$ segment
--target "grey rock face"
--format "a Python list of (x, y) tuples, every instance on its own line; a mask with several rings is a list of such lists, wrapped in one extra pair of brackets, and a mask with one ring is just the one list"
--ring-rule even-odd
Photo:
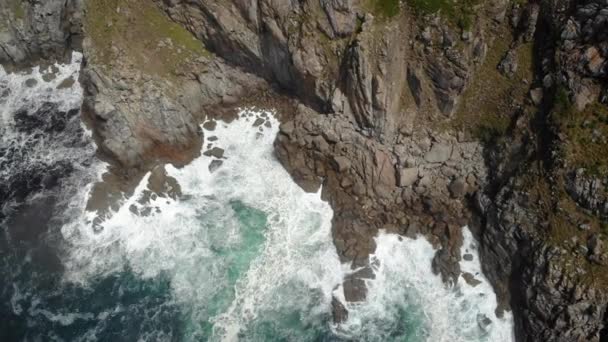
[[(495, 204), (479, 202), (490, 220), (483, 236), (482, 256), (486, 261), (483, 266), (484, 272), (495, 284), (497, 291), (505, 295), (511, 294), (511, 302), (516, 301), (519, 305), (513, 306), (516, 322), (521, 327), (516, 330), (519, 340), (567, 341), (580, 340), (599, 341), (600, 330), (603, 325), (603, 308), (608, 300), (608, 296), (604, 293), (587, 288), (575, 280), (577, 274), (564, 268), (564, 257), (572, 252), (547, 244), (534, 230), (541, 223), (533, 210), (519, 205), (526, 196), (523, 192), (513, 192), (513, 188), (507, 187), (499, 194)], [(505, 278), (512, 274), (518, 274), (516, 283), (510, 282)], [(547, 320), (559, 323), (549, 330), (546, 326)]]
[(399, 186), (404, 187), (412, 186), (418, 179), (418, 176), (419, 172), (417, 167), (412, 167), (414, 168), (406, 168), (402, 169), (399, 173)]
[(321, 4), (330, 22), (333, 32), (336, 37), (344, 37), (354, 33), (356, 22), (356, 15), (352, 7), (352, 0), (321, 0)]
[[(547, 182), (551, 195), (535, 196), (530, 184), (519, 178), (520, 173), (530, 176), (524, 168), (511, 175), (499, 173), (502, 182), (496, 195), (492, 199), (479, 194), (475, 201), (486, 221), (483, 233), (481, 257), (484, 261), (484, 273), (492, 281), (499, 296), (508, 300), (514, 312), (518, 340), (543, 341), (600, 341), (606, 338), (606, 311), (608, 297), (604, 291), (599, 291), (596, 283), (581, 280), (589, 276), (589, 264), (601, 265), (606, 256), (602, 251), (602, 239), (594, 239), (592, 226), (567, 215), (558, 200), (559, 196), (569, 196), (577, 202), (574, 211), (593, 215), (602, 220), (607, 219), (603, 207), (606, 199), (603, 181), (587, 175), (584, 170), (565, 170), (556, 157), (555, 164), (539, 182)], [(545, 94), (558, 84), (571, 90), (575, 108), (581, 109), (598, 98), (597, 81), (602, 82), (600, 73), (603, 55), (588, 45), (596, 46), (591, 34), (585, 38), (583, 27), (590, 27), (600, 7), (608, 5), (597, 1), (581, 4), (568, 1), (550, 3), (541, 2), (541, 13), (550, 24), (547, 35), (554, 29), (560, 37), (557, 50), (547, 49), (543, 68), (545, 72), (542, 76), (545, 90), (533, 89), (530, 93), (531, 101), (536, 104), (543, 102), (541, 94)], [(497, 170), (505, 169), (512, 161), (504, 157), (510, 148), (501, 146), (502, 151), (489, 168)], [(560, 236), (556, 231), (566, 228), (579, 232), (569, 239)], [(558, 141), (544, 146), (556, 156), (560, 147)], [(550, 215), (566, 215), (564, 221), (546, 220)], [(560, 195), (558, 189), (565, 189), (568, 195)], [(504, 71), (509, 72), (508, 62), (504, 61)], [(550, 65), (550, 60), (558, 60), (557, 65)], [(525, 133), (536, 139), (535, 133)], [(575, 14), (565, 8), (573, 8)], [(522, 150), (517, 154), (527, 154)], [(565, 180), (558, 177), (562, 173)]]
[[(93, 119), (95, 123), (94, 128), (101, 142), (100, 148), (126, 167), (142, 166), (147, 159), (147, 154), (162, 153), (154, 157), (171, 159), (171, 154), (179, 154), (184, 150), (188, 150), (192, 142), (198, 139), (198, 129), (195, 118), (180, 104), (164, 95), (166, 91), (160, 83), (149, 81), (132, 93), (118, 90), (113, 80), (97, 69), (87, 68), (83, 74), (83, 81), (86, 85), (85, 110)], [(144, 76), (133, 75), (137, 79)]]
[(0, 1), (0, 63), (27, 64), (33, 62), (39, 58), (48, 59), (63, 58), (72, 49), (79, 49), (82, 38), (82, 0), (49, 0), (47, 1), (18, 1), (16, 7), (11, 5), (9, 1)]
[[(236, 65), (271, 82), (275, 82), (283, 88), (298, 94), (303, 101), (316, 108), (321, 109), (330, 96), (330, 85), (326, 82), (320, 60), (327, 51), (319, 49), (314, 35), (298, 35), (292, 33), (316, 30), (317, 22), (306, 22), (302, 14), (307, 4), (295, 1), (258, 0), (202, 1), (179, 1), (168, 2), (156, 1), (173, 19), (181, 23), (206, 44), (208, 48), (231, 63)], [(332, 32), (339, 36), (345, 35), (354, 28), (354, 13), (350, 10), (351, 2), (344, 0), (331, 0), (322, 2), (323, 9), (332, 27)]]
[(498, 66), (499, 71), (505, 75), (505, 76), (512, 77), (517, 70), (518, 66), (517, 58), (517, 54), (515, 49), (510, 49), (500, 62)]
[(457, 97), (464, 89), (465, 84), (465, 80), (467, 76), (466, 72), (458, 67), (455, 67), (450, 64), (445, 64), (437, 61), (431, 61), (428, 70), (428, 74), (432, 81), (435, 89), (435, 93), (439, 110), (444, 114), (449, 116), (455, 110)]
[(588, 176), (583, 168), (575, 171), (571, 172), (566, 182), (566, 188), (568, 192), (582, 207), (586, 208), (603, 217), (608, 218), (608, 195), (606, 187), (605, 180)]
[(418, 107), (420, 107), (421, 103), (421, 91), (422, 93), (421, 83), (420, 79), (416, 73), (416, 71), (410, 67), (409, 66), (407, 74), (407, 78), (408, 84), (414, 98), (415, 102)]
[(427, 162), (432, 163), (442, 163), (447, 161), (451, 157), (452, 151), (452, 146), (445, 145), (435, 143), (432, 147), (430, 151), (426, 153), (425, 157), (424, 157)]
[(346, 94), (350, 101), (350, 106), (357, 122), (362, 129), (373, 129), (377, 121), (374, 116), (374, 110), (372, 100), (373, 88), (371, 69), (360, 42), (356, 42), (349, 50), (347, 59), (349, 64), (348, 73), (346, 79)]

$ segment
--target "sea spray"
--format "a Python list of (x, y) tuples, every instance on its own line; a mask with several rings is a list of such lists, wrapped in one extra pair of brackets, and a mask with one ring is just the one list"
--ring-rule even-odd
[(46, 103), (55, 103), (59, 105), (59, 110), (64, 111), (80, 108), (82, 101), (82, 89), (78, 80), (83, 55), (73, 51), (71, 61), (65, 64), (58, 63), (44, 67), (38, 66), (29, 69), (9, 73), (0, 65), (0, 117), (4, 124), (10, 124), (11, 117), (16, 111), (23, 110), (34, 111)]
[[(366, 302), (346, 304), (350, 310), (349, 321), (336, 327), (331, 322), (331, 297), (340, 294), (340, 285), (349, 265), (341, 265), (331, 238), (331, 208), (316, 194), (307, 194), (295, 184), (273, 155), (273, 141), (278, 131), (278, 122), (269, 111), (243, 110), (231, 124), (218, 121), (214, 130), (205, 130), (204, 152), (216, 147), (224, 152), (204, 154), (183, 168), (164, 167), (179, 186), (181, 195), (153, 194), (149, 188), (150, 174), (145, 176), (132, 194), (126, 196), (102, 224), (92, 224), (95, 214), (84, 209), (92, 185), (105, 167), (103, 163), (81, 163), (79, 158), (95, 149), (91, 141), (84, 149), (65, 151), (58, 146), (51, 154), (40, 144), (40, 160), (47, 158), (51, 166), (58, 156), (73, 158), (88, 176), (79, 178), (78, 193), (64, 192), (70, 200), (59, 216), (68, 222), (61, 229), (63, 273), (61, 282), (44, 278), (26, 266), (4, 278), (11, 279), (10, 314), (28, 321), (30, 335), (71, 340), (91, 340), (117, 338), (136, 340), (175, 340), (258, 341), (262, 340), (333, 341), (354, 338), (365, 340), (436, 341), (510, 341), (512, 330), (510, 314), (499, 320), (492, 314), (496, 306), (495, 296), (481, 273), (474, 240), (466, 229), (463, 252), (474, 256), (472, 261), (462, 261), (461, 268), (482, 282), (474, 288), (460, 281), (453, 287), (447, 287), (431, 271), (431, 261), (435, 251), (422, 237), (413, 240), (381, 232), (377, 238), (377, 250), (372, 257), (377, 279), (368, 281), (369, 293)], [(77, 56), (70, 66), (56, 66), (59, 70), (55, 79), (37, 68), (29, 75), (0, 77), (0, 83), (6, 88), (23, 90), (21, 99), (15, 94), (3, 97), (3, 120), (9, 123), (16, 108), (28, 108), (33, 112), (49, 101), (59, 99), (57, 109), (67, 111), (80, 105), (82, 93), (78, 83), (62, 82), (71, 77), (76, 80), (79, 61)], [(60, 286), (43, 287), (43, 281)], [(5, 271), (14, 265), (3, 264)]]
[[(204, 154), (182, 169), (166, 166), (168, 175), (176, 180), (182, 190), (181, 197), (148, 196), (148, 174), (130, 197), (96, 230), (90, 224), (90, 213), (63, 228), (64, 237), (69, 243), (66, 280), (83, 284), (97, 277), (105, 277), (128, 268), (141, 278), (168, 277), (174, 301), (184, 308), (186, 327), (185, 339), (240, 340), (260, 340), (282, 336), (291, 340), (309, 341), (327, 333), (332, 291), (342, 280), (342, 269), (331, 239), (331, 208), (316, 194), (306, 193), (295, 184), (273, 156), (273, 143), (279, 124), (271, 113), (245, 110), (231, 123), (218, 122), (213, 131), (205, 130), (205, 149), (221, 148), (224, 154), (219, 158)], [(256, 119), (265, 119), (265, 124), (254, 126)]]
[(63, 235), (70, 243), (69, 258), (65, 260), (67, 281), (83, 284), (128, 270), (141, 279), (166, 279), (171, 293), (171, 306), (179, 307), (184, 330), (179, 334), (183, 340), (250, 341), (283, 339), (293, 341), (336, 340), (358, 338), (368, 341), (511, 341), (512, 327), (510, 314), (501, 319), (495, 317), (496, 300), (491, 288), (481, 273), (475, 242), (467, 228), (463, 229), (464, 241), (463, 254), (473, 255), (472, 261), (462, 260), (462, 270), (471, 273), (480, 283), (475, 286), (468, 285), (462, 278), (450, 288), (431, 272), (431, 262), (436, 250), (422, 237), (414, 240), (382, 232), (377, 237), (377, 250), (370, 258), (376, 274), (375, 279), (367, 282), (369, 290), (366, 302), (346, 304), (350, 312), (348, 321), (337, 326), (331, 325), (331, 299), (333, 294), (340, 296), (342, 278), (350, 266), (340, 264), (331, 239), (331, 208), (315, 194), (307, 194), (296, 185), (274, 157), (272, 144), (279, 124), (271, 113), (244, 109), (232, 123), (217, 122), (213, 130), (204, 130), (205, 144), (202, 156), (183, 168), (166, 167), (168, 176), (174, 178), (181, 190), (181, 196), (151, 195), (148, 185), (150, 174), (146, 175), (135, 190), (100, 228), (92, 229), (90, 213), (74, 224), (64, 226)]
[(80, 119), (79, 111), (82, 101), (82, 89), (78, 81), (82, 54), (74, 52), (70, 63), (49, 65), (9, 73), (0, 66), (0, 177), (2, 181), (0, 185), (0, 216), (9, 215), (14, 207), (34, 197), (54, 195), (58, 198), (53, 201), (65, 203), (71, 199), (75, 190), (90, 183), (94, 178), (90, 172), (94, 160), (95, 146), (92, 140), (90, 131), (85, 128)]
[(59, 330), (71, 331), (61, 336), (68, 340), (76, 340), (77, 331), (66, 327), (87, 326), (82, 322), (90, 320), (92, 316), (80, 309), (71, 312), (74, 302), (70, 300), (70, 288), (55, 287), (62, 268), (57, 255), (60, 242), (56, 232), (63, 222), (70, 221), (82, 213), (87, 195), (86, 190), (99, 177), (99, 173), (105, 166), (95, 158), (95, 147), (91, 134), (82, 123), (79, 115), (83, 92), (78, 80), (83, 55), (74, 51), (70, 61), (8, 72), (0, 65), (0, 256), (0, 317), (0, 340), (45, 340), (59, 338)]
[(369, 258), (375, 272), (375, 279), (367, 281), (368, 293), (366, 301), (362, 303), (351, 303), (346, 305), (349, 310), (349, 319), (336, 328), (338, 334), (347, 338), (356, 337), (366, 341), (444, 341), (457, 342), (473, 341), (504, 342), (513, 341), (513, 321), (511, 313), (506, 312), (502, 318), (496, 317), (497, 300), (492, 288), (482, 273), (477, 248), (477, 244), (468, 228), (462, 229), (464, 240), (462, 250), (461, 270), (475, 277), (477, 285), (470, 285), (461, 276), (453, 286), (444, 283), (439, 275), (431, 273), (432, 260), (436, 251), (422, 235), (416, 239), (410, 239), (381, 231), (376, 238), (377, 251)]

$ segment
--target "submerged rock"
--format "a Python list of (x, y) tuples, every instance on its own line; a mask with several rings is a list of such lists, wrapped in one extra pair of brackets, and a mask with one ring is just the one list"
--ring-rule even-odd
[[(367, 257), (375, 250), (374, 238), (381, 228), (408, 235), (425, 235), (438, 249), (432, 268), (450, 282), (460, 277), (460, 226), (476, 224), (482, 242), (480, 259), (501, 300), (501, 310), (513, 304), (518, 338), (532, 340), (596, 340), (605, 335), (607, 297), (596, 288), (578, 285), (577, 270), (561, 266), (580, 262), (560, 242), (550, 245), (552, 229), (561, 225), (545, 220), (559, 214), (562, 205), (551, 201), (561, 190), (560, 176), (564, 176), (564, 189), (580, 208), (601, 221), (575, 232), (586, 235), (576, 241), (588, 244), (584, 262), (604, 263), (603, 238), (595, 230), (608, 216), (605, 182), (582, 171), (563, 170), (559, 146), (562, 135), (546, 122), (554, 116), (539, 107), (555, 97), (554, 90), (564, 88), (579, 111), (603, 96), (607, 69), (607, 8), (604, 0), (543, 2), (513, 5), (507, 1), (480, 2), (462, 22), (473, 21), (458, 43), (447, 12), (421, 18), (400, 7), (396, 17), (384, 16), (351, 0), (295, 1), (196, 1), (174, 0), (153, 2), (162, 19), (171, 18), (193, 42), (208, 47), (214, 54), (203, 53), (185, 58), (154, 59), (163, 51), (183, 51), (175, 37), (158, 37), (152, 51), (128, 55), (129, 43), (123, 46), (110, 36), (111, 46), (98, 46), (87, 40), (83, 47), (87, 61), (80, 81), (85, 89), (84, 115), (91, 126), (101, 153), (128, 173), (136, 169), (148, 170), (161, 163), (186, 164), (199, 153), (202, 140), (199, 124), (207, 131), (215, 129), (214, 115), (264, 93), (275, 99), (277, 88), (293, 97), (275, 143), (276, 155), (298, 184), (311, 193), (323, 186), (322, 196), (334, 207), (333, 237), (340, 260), (368, 270)], [(2, 4), (0, 10), (11, 28), (0, 39), (0, 62), (18, 63), (41, 56), (51, 58), (80, 45), (82, 17), (97, 15), (83, 12), (80, 0), (21, 3), (28, 18), (19, 19)], [(44, 120), (23, 112), (15, 117), (16, 128), (29, 132), (40, 130), (49, 133), (61, 131), (66, 122), (61, 117)], [(364, 301), (368, 275), (358, 272), (346, 278), (343, 287), (346, 301)], [(224, 150), (216, 146), (203, 153), (216, 159), (207, 165), (213, 173), (223, 164)], [(51, 171), (45, 179), (27, 174), (20, 181), (51, 186), (58, 180)], [(533, 61), (519, 59), (517, 49), (534, 40)], [(504, 105), (482, 100), (481, 92), (495, 92), (508, 99)], [(347, 316), (345, 307), (334, 299), (334, 318), (339, 322)], [(129, 13), (124, 5), (115, 14), (130, 15), (127, 27), (133, 28), (139, 12)], [(478, 105), (479, 117), (460, 109), (469, 100)], [(486, 316), (478, 317), (479, 328), (486, 329), (493, 323)], [(531, 171), (536, 164), (551, 165), (551, 169), (538, 171), (539, 178)], [(496, 84), (478, 86), (475, 80), (487, 77)], [(262, 129), (266, 121), (260, 118), (250, 123)], [(482, 146), (479, 136), (487, 136), (492, 142)], [(523, 73), (536, 89), (518, 79)], [(466, 273), (461, 276), (471, 284), (477, 281)], [(497, 70), (513, 80), (496, 75)], [(509, 42), (509, 48), (495, 42)], [(179, 59), (182, 67), (171, 65)]]
[(213, 157), (218, 159), (222, 159), (224, 156), (224, 149), (218, 147), (214, 147), (204, 152), (203, 154), (207, 156)]

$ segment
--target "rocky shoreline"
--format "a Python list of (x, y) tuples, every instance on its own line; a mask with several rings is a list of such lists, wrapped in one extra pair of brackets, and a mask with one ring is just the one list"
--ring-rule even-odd
[[(501, 300), (500, 310), (513, 310), (516, 323), (516, 336), (519, 341), (602, 341), (608, 338), (607, 252), (608, 216), (608, 160), (602, 153), (608, 135), (608, 62), (608, 1), (590, 0), (582, 3), (566, 0), (465, 2), (438, 10), (420, 5), (425, 1), (382, 1), (328, 0), (295, 2), (270, 0), (194, 1), (110, 0), (50, 0), (45, 2), (8, 0), (0, 5), (0, 63), (17, 66), (63, 57), (72, 49), (85, 53), (80, 81), (85, 91), (83, 118), (92, 129), (102, 157), (114, 163), (113, 176), (124, 189), (145, 171), (168, 162), (183, 166), (199, 153), (202, 135), (197, 126), (207, 118), (224, 118), (241, 105), (272, 106), (282, 114), (280, 132), (275, 143), (277, 157), (301, 187), (313, 192), (323, 185), (323, 196), (334, 208), (333, 237), (341, 260), (362, 269), (345, 280), (344, 292), (347, 301), (359, 301), (365, 297), (364, 279), (373, 276), (366, 257), (375, 250), (373, 239), (380, 228), (408, 236), (425, 235), (438, 249), (432, 267), (447, 283), (466, 276), (459, 268), (462, 227), (468, 224), (480, 240), (483, 268)], [(334, 320), (342, 320), (348, 313), (335, 302)]]

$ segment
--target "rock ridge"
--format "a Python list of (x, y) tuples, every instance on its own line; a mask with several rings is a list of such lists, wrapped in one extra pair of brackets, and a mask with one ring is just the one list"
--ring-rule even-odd
[[(608, 134), (607, 46), (608, 1), (543, 0), (526, 2), (499, 0), (474, 3), (471, 8), (435, 13), (424, 12), (411, 1), (402, 1), (397, 12), (389, 15), (359, 0), (282, 1), (276, 0), (87, 0), (58, 0), (17, 2), (18, 8), (9, 0), (0, 4), (5, 19), (0, 20), (0, 62), (10, 65), (60, 57), (73, 48), (85, 53), (81, 82), (85, 90), (83, 116), (93, 130), (101, 154), (115, 165), (113, 177), (126, 181), (169, 162), (182, 166), (199, 153), (202, 139), (198, 125), (206, 119), (228, 113), (244, 103), (281, 105), (286, 109), (275, 144), (277, 157), (301, 187), (313, 192), (323, 185), (323, 196), (334, 208), (332, 235), (340, 258), (359, 270), (343, 281), (345, 300), (355, 302), (366, 298), (365, 279), (373, 277), (367, 257), (375, 250), (374, 238), (380, 229), (412, 237), (424, 234), (438, 250), (431, 266), (447, 282), (469, 277), (459, 270), (462, 225), (469, 225), (480, 241), (483, 269), (498, 294), (502, 310), (514, 311), (517, 341), (605, 341), (608, 337), (607, 255), (608, 213), (607, 177), (608, 161), (602, 155)], [(339, 323), (349, 312), (334, 298), (334, 319)]]

